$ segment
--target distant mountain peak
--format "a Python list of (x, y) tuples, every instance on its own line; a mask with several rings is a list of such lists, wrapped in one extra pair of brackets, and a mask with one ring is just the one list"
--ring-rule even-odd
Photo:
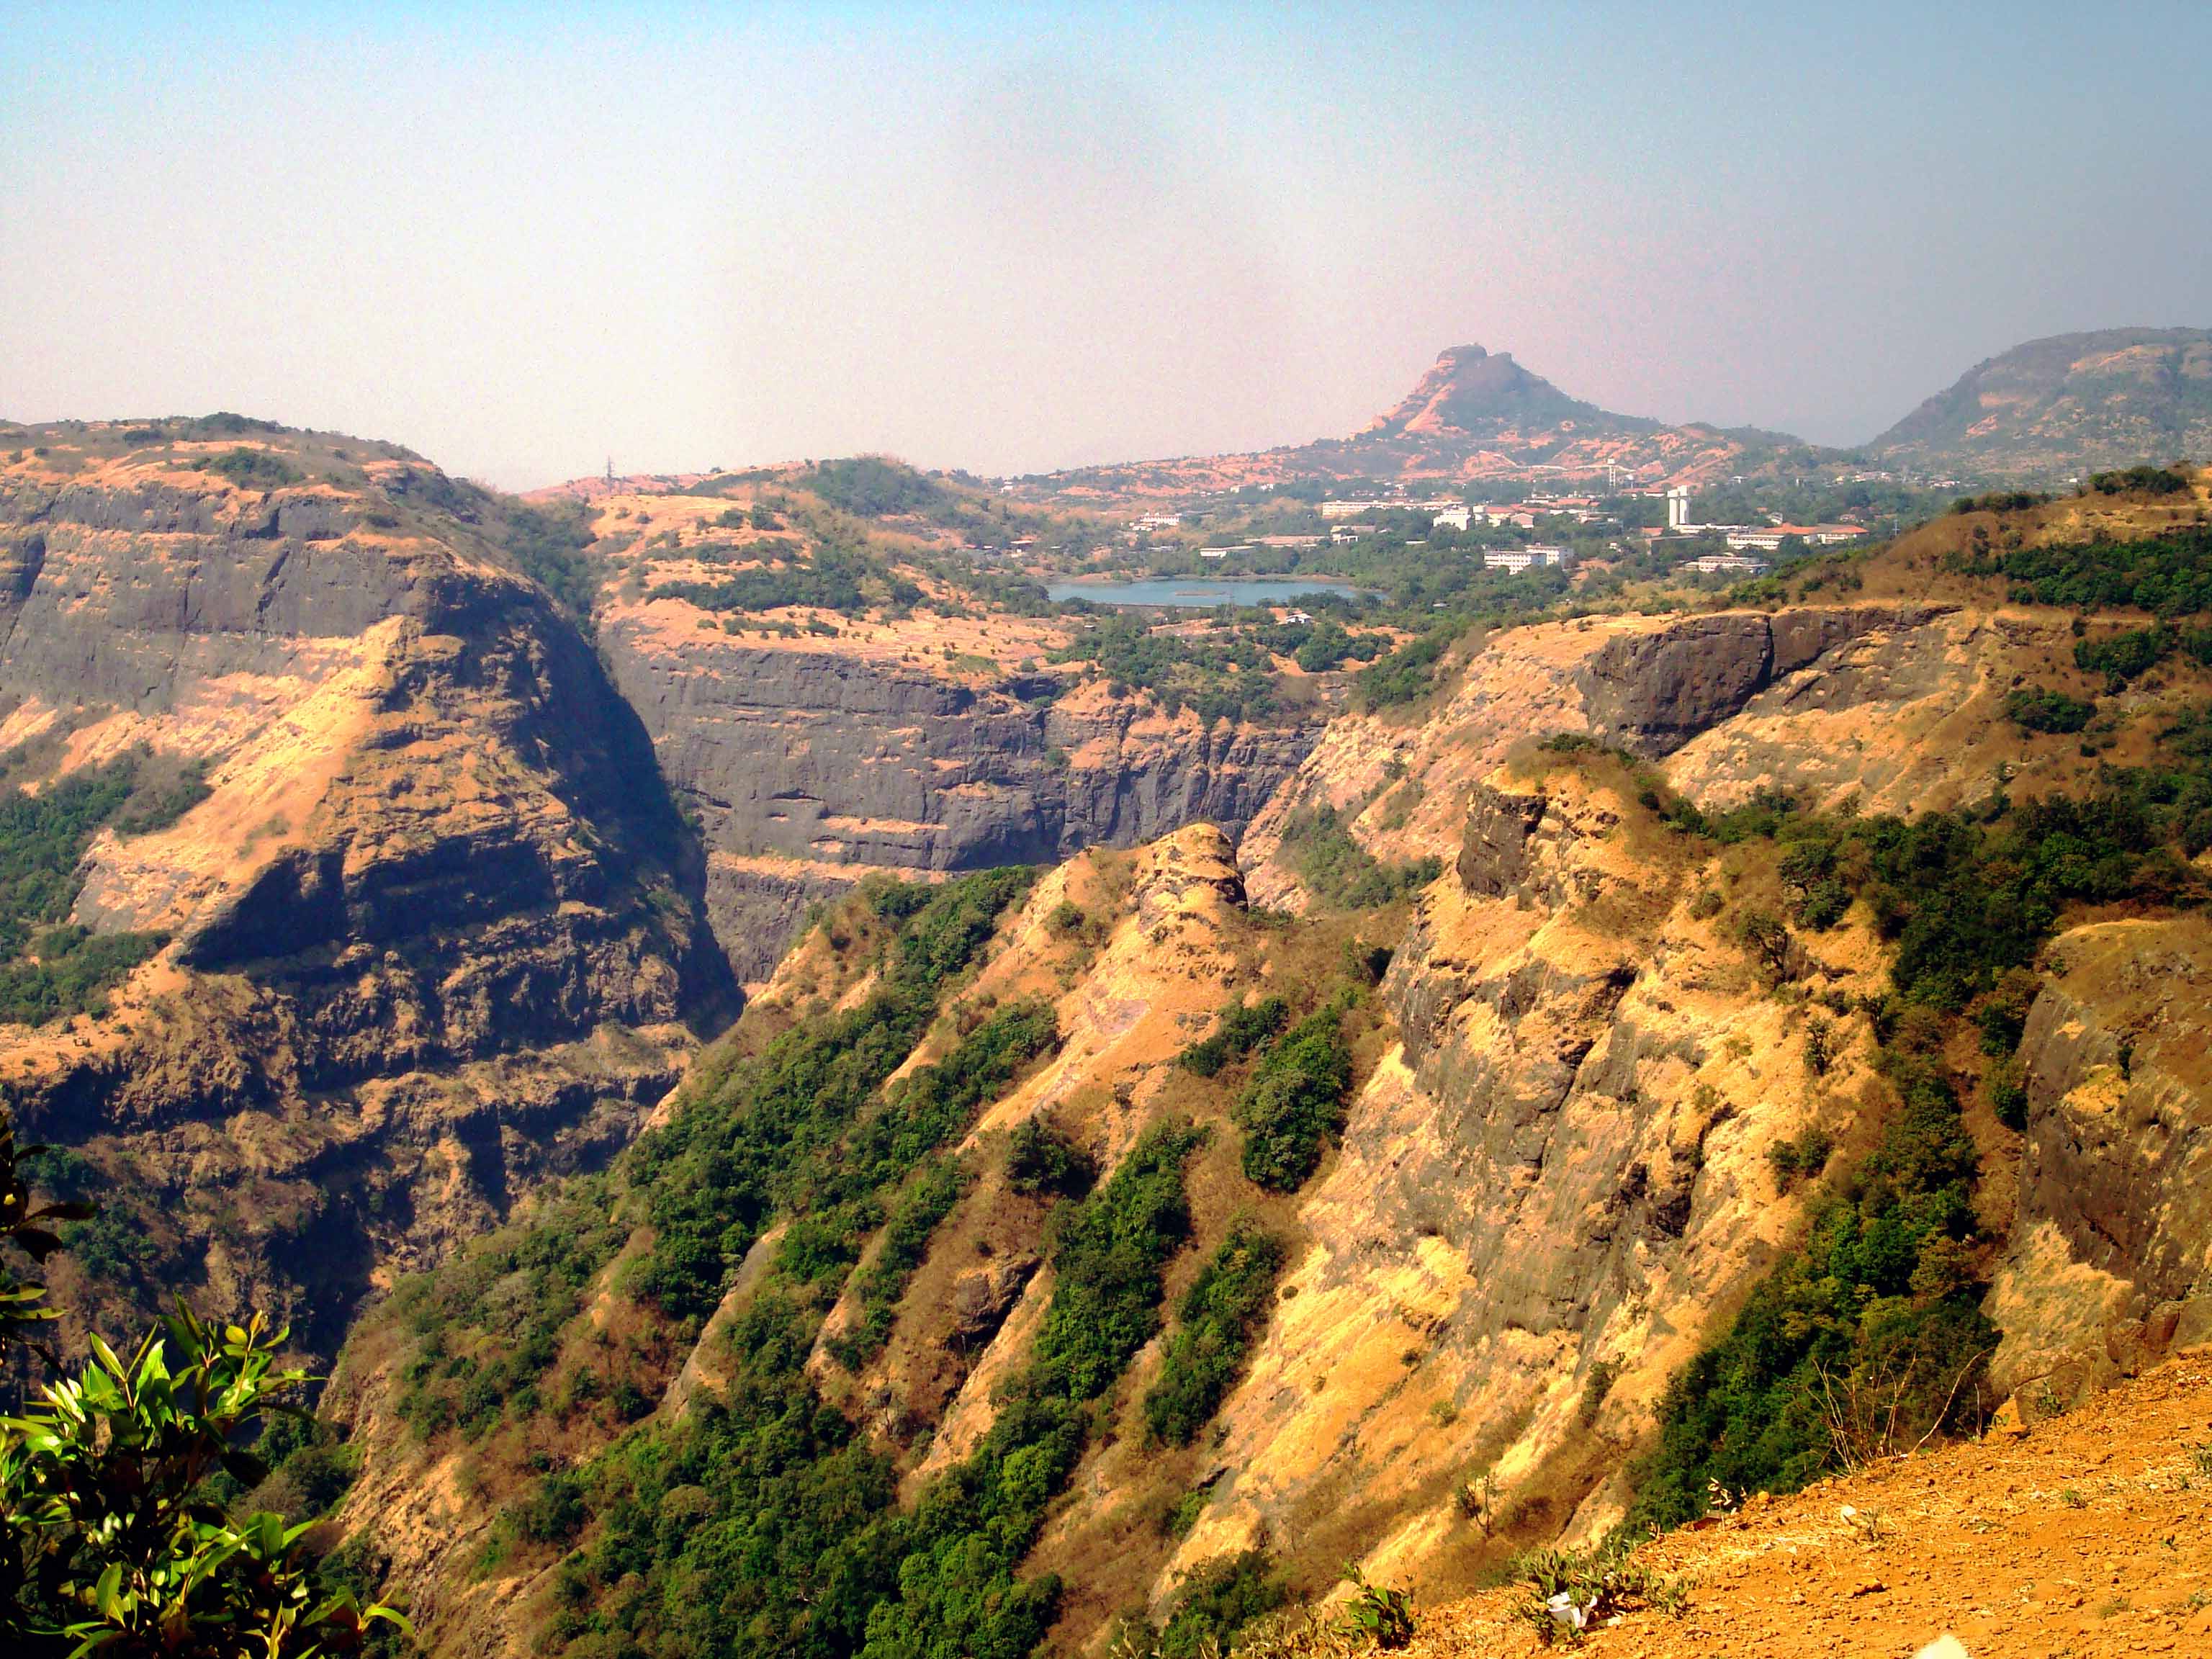
[(1359, 437), (1493, 437), (1509, 433), (1523, 434), (1550, 428), (1647, 431), (1657, 423), (1613, 414), (1570, 395), (1518, 363), (1509, 351), (1494, 352), (1472, 343), (1446, 349), (1400, 404), (1373, 420)]

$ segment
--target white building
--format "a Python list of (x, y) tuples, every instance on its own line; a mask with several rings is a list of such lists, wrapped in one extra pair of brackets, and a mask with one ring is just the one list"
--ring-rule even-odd
[(1667, 517), (1668, 529), (1676, 532), (1687, 532), (1694, 527), (1690, 517), (1691, 492), (1686, 486), (1674, 486), (1666, 490)]
[(1325, 520), (1332, 520), (1351, 519), (1376, 509), (1378, 504), (1372, 501), (1324, 501), (1321, 506), (1321, 512)]
[(1536, 545), (1522, 549), (1486, 551), (1483, 556), (1484, 568), (1519, 574), (1539, 568), (1567, 568), (1572, 564), (1571, 550), (1563, 546)]
[(1792, 535), (1800, 538), (1808, 546), (1829, 546), (1848, 543), (1866, 533), (1860, 526), (1838, 525), (1800, 526), (1783, 524), (1768, 526), (1747, 526), (1730, 529), (1725, 538), (1728, 547), (1736, 550), (1754, 549), (1771, 552), (1778, 550), (1784, 539)]
[(1463, 532), (1468, 528), (1471, 519), (1471, 509), (1463, 503), (1441, 508), (1432, 513), (1432, 525), (1449, 527)]
[(1688, 562), (1683, 568), (1703, 574), (1730, 574), (1746, 576), (1755, 576), (1765, 574), (1771, 568), (1767, 562), (1738, 553), (1705, 556)]

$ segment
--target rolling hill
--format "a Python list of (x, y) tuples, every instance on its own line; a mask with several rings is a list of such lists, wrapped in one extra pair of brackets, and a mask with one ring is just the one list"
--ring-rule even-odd
[(2129, 328), (2064, 335), (2028, 342), (1979, 364), (1874, 441), (1869, 451), (1886, 462), (1970, 474), (2055, 478), (2096, 469), (2204, 455), (2212, 449), (2212, 330)]

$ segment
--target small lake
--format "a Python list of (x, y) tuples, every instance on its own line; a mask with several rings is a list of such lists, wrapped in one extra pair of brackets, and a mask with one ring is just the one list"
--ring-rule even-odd
[(1210, 608), (1224, 605), (1242, 606), (1285, 605), (1300, 599), (1333, 592), (1353, 599), (1364, 591), (1349, 583), (1329, 578), (1259, 578), (1212, 580), (1198, 577), (1162, 577), (1117, 582), (1060, 581), (1046, 583), (1047, 594), (1055, 602), (1074, 599), (1109, 605)]

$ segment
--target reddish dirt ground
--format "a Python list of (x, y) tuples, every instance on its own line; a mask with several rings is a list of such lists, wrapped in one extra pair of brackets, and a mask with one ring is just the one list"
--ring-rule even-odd
[[(1717, 1656), (1911, 1656), (1948, 1632), (1975, 1659), (2079, 1659), (2132, 1654), (2212, 1655), (2212, 1346), (2187, 1351), (2156, 1370), (2028, 1431), (1994, 1428), (1984, 1439), (1871, 1468), (1782, 1499), (1754, 1498), (1740, 1514), (1652, 1541), (1638, 1559), (1690, 1582), (1689, 1610), (1680, 1619), (1640, 1611), (1588, 1636), (1578, 1650), (1600, 1659), (1717, 1659)], [(1408, 1659), (1455, 1659), (1534, 1653), (1540, 1644), (1510, 1611), (1520, 1592), (1504, 1589), (1426, 1611)], [(1846, 1505), (1879, 1518), (1872, 1541), (1840, 1513)]]

